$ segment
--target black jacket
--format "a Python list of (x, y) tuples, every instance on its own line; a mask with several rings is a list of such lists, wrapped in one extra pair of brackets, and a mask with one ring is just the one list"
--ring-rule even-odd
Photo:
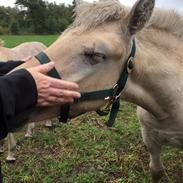
[[(8, 129), (12, 126), (14, 126), (13, 121), (12, 119), (17, 115), (23, 111), (32, 107), (36, 105), (37, 99), (37, 90), (35, 82), (33, 78), (30, 73), (26, 70), (25, 69), (21, 69), (11, 73), (12, 74), (4, 75), (6, 74), (14, 68), (24, 62), (18, 61), (9, 61), (7, 62), (0, 62), (0, 115), (0, 139), (2, 139), (6, 137), (8, 132)], [(8, 122), (11, 121), (13, 122)]]

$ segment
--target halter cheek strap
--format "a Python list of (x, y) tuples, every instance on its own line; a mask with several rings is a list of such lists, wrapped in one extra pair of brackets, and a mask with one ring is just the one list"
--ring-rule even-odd
[[(110, 89), (100, 90), (99, 91), (87, 92), (81, 93), (81, 98), (77, 99), (75, 99), (75, 103), (79, 103), (85, 101), (104, 100), (110, 101), (109, 102), (109, 108), (112, 104), (112, 108), (105, 111), (100, 110), (100, 109), (96, 111), (99, 115), (106, 115), (110, 114), (107, 126), (112, 127), (115, 121), (115, 119), (119, 110), (120, 104), (120, 97), (123, 90), (126, 84), (128, 78), (129, 72), (129, 70), (133, 69), (133, 63), (135, 56), (136, 51), (136, 47), (135, 40), (132, 41), (132, 46), (130, 54), (128, 58), (126, 59), (124, 68), (120, 75), (118, 80), (114, 87)], [(61, 107), (60, 114), (60, 122), (62, 122), (66, 123), (69, 117), (70, 107), (69, 103)], [(51, 61), (47, 55), (43, 52), (40, 52), (36, 57), (39, 61), (41, 64), (45, 64), (51, 62)], [(47, 74), (50, 76), (58, 79), (62, 79), (61, 78), (56, 68), (54, 68)]]
[[(44, 52), (40, 52), (37, 56), (34, 57), (40, 62), (40, 64), (44, 65), (42, 64), (46, 64), (52, 61), (50, 59)], [(50, 77), (57, 78), (58, 79), (62, 79), (60, 75), (56, 69), (55, 66), (52, 70), (47, 73)]]
[[(70, 105), (68, 104), (64, 104), (66, 105), (61, 106), (60, 111), (60, 116), (59, 121), (65, 123), (66, 123), (69, 117)], [(39, 64), (46, 64), (52, 61), (50, 59), (44, 52), (40, 52), (37, 56), (34, 57), (41, 63)], [(48, 76), (59, 79), (62, 79), (60, 75), (56, 69), (55, 66), (52, 70), (47, 73), (48, 75)]]
[[(120, 107), (120, 97), (123, 90), (125, 86), (129, 75), (129, 72), (132, 68), (133, 70), (133, 62), (135, 57), (136, 49), (136, 44), (134, 39), (133, 38), (132, 45), (130, 54), (128, 57), (125, 61), (124, 69), (123, 70), (120, 74), (119, 78), (117, 82), (114, 86), (113, 88), (109, 89), (91, 92), (82, 93), (81, 96), (82, 97), (74, 102), (78, 102), (96, 100), (102, 99), (104, 100), (108, 100), (109, 102), (109, 103), (106, 110), (103, 111), (99, 109), (95, 112), (101, 116), (104, 116), (109, 114), (110, 113), (109, 119), (107, 125), (108, 127), (112, 127), (114, 123), (118, 112)], [(111, 110), (109, 107), (112, 105)]]

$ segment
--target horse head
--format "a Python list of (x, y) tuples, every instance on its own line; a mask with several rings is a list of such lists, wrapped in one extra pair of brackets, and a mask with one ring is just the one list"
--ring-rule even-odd
[[(130, 11), (116, 0), (110, 0), (104, 1), (100, 1), (95, 3), (88, 3), (81, 1), (77, 1), (75, 11), (75, 19), (72, 25), (48, 48), (45, 51), (48, 57), (55, 62), (55, 67), (64, 80), (73, 81), (79, 84), (80, 88), (80, 92), (90, 92), (113, 88), (119, 78), (120, 74), (125, 68), (125, 62), (131, 52), (132, 44), (135, 34), (139, 32), (146, 24), (149, 20), (153, 11), (155, 0), (138, 0)], [(103, 99), (80, 102), (81, 103), (72, 104), (70, 113), (72, 117), (77, 116), (88, 111), (96, 110), (105, 105), (109, 101)], [(46, 118), (58, 115), (58, 108), (54, 110), (52, 109)], [(33, 59), (33, 61), (23, 66), (24, 67), (29, 67), (38, 64), (37, 59)]]

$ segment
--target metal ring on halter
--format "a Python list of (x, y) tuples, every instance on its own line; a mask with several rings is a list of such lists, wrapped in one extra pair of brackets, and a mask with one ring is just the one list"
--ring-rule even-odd
[(131, 73), (133, 68), (134, 68), (134, 59), (135, 61), (134, 57), (130, 57), (127, 63), (127, 67), (128, 73)]

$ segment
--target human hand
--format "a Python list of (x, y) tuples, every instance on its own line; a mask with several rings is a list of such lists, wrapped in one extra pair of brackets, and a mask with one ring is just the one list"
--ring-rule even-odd
[(30, 73), (34, 79), (37, 87), (38, 96), (37, 103), (38, 106), (50, 106), (61, 105), (74, 102), (74, 98), (80, 98), (81, 95), (80, 94), (77, 90), (79, 88), (77, 84), (75, 83), (62, 80), (53, 78), (45, 75), (47, 73), (54, 67), (54, 62), (50, 62), (50, 63), (31, 68), (27, 69)]

